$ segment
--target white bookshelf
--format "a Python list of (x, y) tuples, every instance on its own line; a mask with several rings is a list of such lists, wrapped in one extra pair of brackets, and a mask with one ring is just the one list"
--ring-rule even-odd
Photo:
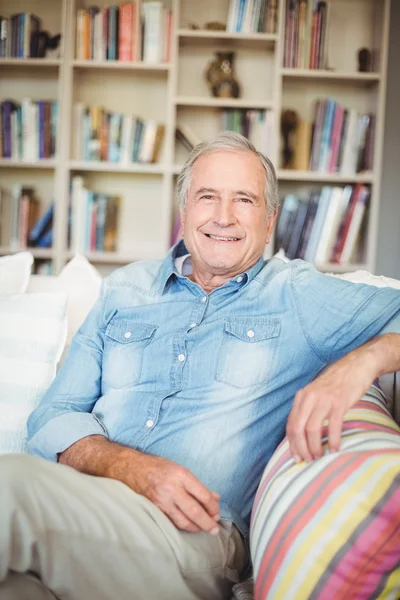
[[(351, 176), (280, 169), (280, 134), (276, 130), (271, 157), (277, 169), (282, 196), (289, 191), (308, 191), (317, 185), (336, 185), (361, 182), (372, 186), (365, 254), (362, 264), (340, 265), (323, 265), (322, 271), (339, 272), (363, 268), (374, 272), (379, 211), (389, 25), (390, 0), (330, 0), (329, 70), (283, 69), (284, 23), (285, 0), (280, 0), (277, 33), (244, 34), (204, 30), (204, 23), (212, 21), (226, 22), (230, 0), (166, 0), (165, 5), (173, 11), (171, 62), (156, 65), (133, 62), (76, 60), (75, 55), (76, 10), (95, 4), (103, 8), (108, 0), (0, 0), (0, 14), (7, 16), (20, 11), (33, 12), (42, 18), (44, 27), (53, 34), (61, 32), (63, 37), (62, 59), (0, 59), (0, 98), (58, 99), (59, 103), (59, 122), (56, 159), (31, 163), (15, 162), (0, 158), (0, 185), (7, 187), (19, 182), (36, 186), (44, 208), (56, 199), (53, 249), (32, 249), (36, 258), (52, 260), (55, 272), (59, 272), (72, 253), (67, 244), (69, 191), (70, 179), (75, 173), (83, 176), (87, 188), (100, 192), (119, 194), (123, 200), (118, 239), (118, 251), (114, 253), (87, 253), (88, 259), (97, 265), (117, 266), (134, 260), (163, 257), (168, 250), (171, 228), (176, 210), (176, 178), (189, 153), (175, 139), (175, 126), (180, 123), (190, 126), (199, 137), (205, 139), (220, 131), (221, 108), (272, 109), (278, 126), (282, 108), (294, 108), (302, 118), (312, 120), (315, 98), (331, 95), (345, 106), (377, 114), (373, 172)], [(159, 163), (122, 165), (106, 162), (88, 162), (76, 160), (72, 153), (74, 138), (72, 108), (75, 102), (101, 105), (109, 110), (157, 120), (166, 123), (166, 131)], [(203, 75), (216, 50), (231, 50), (235, 52), (235, 74), (243, 92), (239, 99), (213, 98)], [(378, 50), (379, 61), (373, 73), (357, 73), (357, 50), (364, 46)], [(12, 250), (0, 247), (0, 255)], [(190, 29), (194, 21), (201, 29)]]

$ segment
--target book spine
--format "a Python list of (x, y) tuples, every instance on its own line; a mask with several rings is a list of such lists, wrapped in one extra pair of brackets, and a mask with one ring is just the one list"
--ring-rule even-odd
[(118, 20), (118, 10), (116, 5), (109, 6), (109, 19), (108, 42), (108, 60), (115, 60), (118, 58), (117, 54), (118, 48), (117, 44), (118, 36), (117, 26)]
[(134, 8), (132, 2), (126, 2), (128, 3), (121, 4), (119, 8), (119, 29), (118, 52), (118, 58), (122, 61), (132, 61), (132, 48), (133, 26), (133, 18)]
[(12, 102), (7, 100), (2, 103), (2, 124), (3, 136), (2, 134), (3, 142), (3, 158), (11, 158), (11, 122)]
[(242, 32), (243, 23), (245, 10), (246, 0), (239, 0), (238, 14), (236, 24), (236, 32), (238, 33)]
[(44, 101), (40, 101), (36, 104), (38, 105), (39, 119), (38, 125), (39, 141), (39, 159), (42, 159), (46, 157), (45, 152), (45, 116)]

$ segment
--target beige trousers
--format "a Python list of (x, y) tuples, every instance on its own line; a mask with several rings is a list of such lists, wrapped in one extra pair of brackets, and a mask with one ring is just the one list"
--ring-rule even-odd
[(248, 560), (244, 543), (235, 526), (228, 521), (222, 521), (219, 535), (182, 532), (153, 504), (118, 481), (84, 475), (71, 468), (26, 455), (5, 455), (0, 458), (0, 600), (173, 600), (224, 600), (230, 598), (232, 585), (236, 583)]

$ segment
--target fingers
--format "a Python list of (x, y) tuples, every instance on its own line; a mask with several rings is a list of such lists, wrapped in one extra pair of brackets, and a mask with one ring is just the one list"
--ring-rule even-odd
[(181, 492), (175, 499), (176, 504), (186, 518), (192, 523), (199, 528), (199, 530), (205, 531), (215, 535), (219, 533), (219, 528), (215, 518), (210, 516), (204, 507), (183, 488)]
[(171, 505), (166, 513), (166, 514), (178, 529), (190, 532), (196, 533), (201, 531), (201, 528), (194, 523), (181, 511), (179, 507), (175, 505)]
[(296, 462), (303, 460), (310, 462), (315, 459), (323, 456), (322, 437), (322, 432), (325, 420), (328, 419), (328, 443), (329, 451), (339, 451), (343, 420), (343, 410), (333, 403), (327, 400), (322, 404), (310, 393), (307, 394), (305, 390), (301, 390), (296, 396), (292, 411), (289, 417), (287, 427), (287, 435), (289, 442), (291, 454)]
[(194, 476), (189, 471), (183, 481), (183, 484), (188, 493), (192, 496), (202, 505), (214, 522), (220, 518), (220, 511), (218, 501), (220, 497), (218, 493), (212, 492), (206, 487)]

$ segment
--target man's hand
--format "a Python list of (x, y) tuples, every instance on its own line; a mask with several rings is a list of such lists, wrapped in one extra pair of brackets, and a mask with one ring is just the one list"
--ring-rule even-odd
[(331, 452), (339, 450), (344, 414), (361, 399), (372, 383), (379, 375), (396, 371), (400, 369), (400, 336), (396, 334), (386, 334), (374, 339), (350, 353), (332, 365), (319, 377), (296, 394), (293, 407), (289, 417), (286, 430), (291, 452), (297, 463), (303, 460), (310, 461), (323, 455), (321, 438), (324, 421), (328, 419), (328, 447)]
[(125, 483), (136, 492), (146, 497), (163, 511), (178, 528), (184, 530), (192, 532), (207, 531), (216, 535), (219, 531), (217, 522), (220, 517), (218, 502), (219, 495), (209, 490), (187, 469), (171, 461), (161, 457), (138, 453), (133, 456), (128, 448), (124, 459), (117, 464), (111, 472), (116, 474), (116, 478)]
[(187, 469), (167, 459), (142, 453), (109, 441), (101, 436), (89, 436), (78, 441), (60, 455), (59, 462), (70, 465), (78, 470), (89, 474), (117, 479), (137, 493), (146, 497), (168, 516), (177, 528), (191, 532), (205, 531), (215, 535), (219, 533), (218, 521), (220, 517), (218, 501), (220, 495), (209, 490)]

